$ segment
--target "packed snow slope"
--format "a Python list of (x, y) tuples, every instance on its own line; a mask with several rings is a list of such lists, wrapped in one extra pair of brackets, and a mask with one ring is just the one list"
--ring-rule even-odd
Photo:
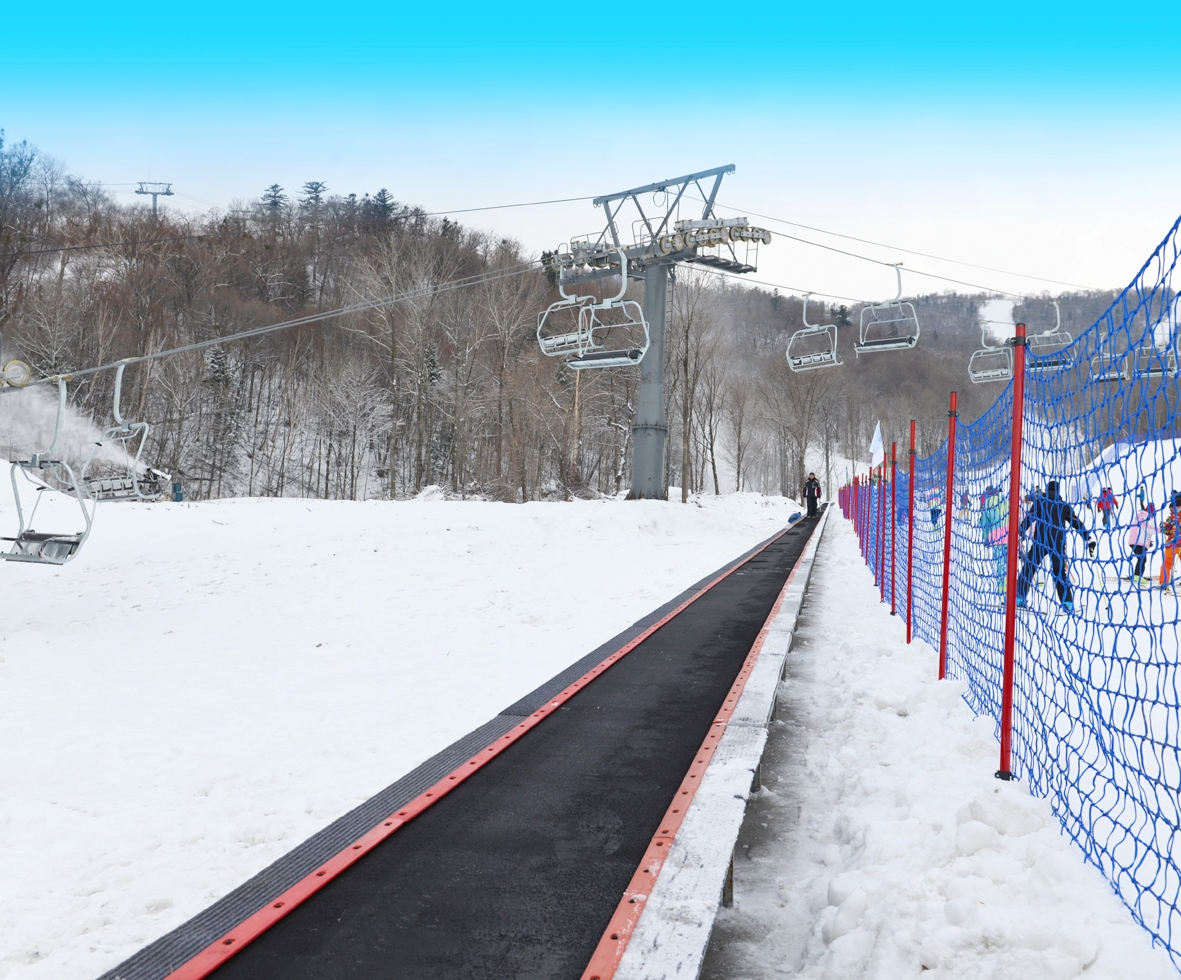
[(1046, 801), (1032, 798), (1022, 783), (997, 781), (998, 749), (991, 717), (973, 718), (960, 681), (937, 681), (937, 652), (924, 643), (905, 644), (905, 623), (890, 616), (859, 553), (851, 523), (833, 518), (828, 524), (792, 650), (763, 767), (763, 790), (753, 798), (735, 855), (735, 907), (720, 912), (703, 980), (762, 980), (790, 976), (820, 980), (1069, 980), (1162, 980), (1178, 976), (1167, 955), (1133, 919), (1103, 876), (1062, 833)]
[[(101, 504), (92, 537), (75, 561), (61, 568), (4, 563), (0, 653), (0, 979), (92, 978), (182, 922), (302, 841), (694, 582), (782, 528), (798, 504), (751, 494), (695, 498), (690, 504), (610, 501), (515, 505), (447, 501), (425, 492), (422, 499), (402, 503), (243, 499), (197, 504)], [(0, 518), (11, 535), (15, 519), (5, 472)], [(56, 500), (57, 524), (78, 517), (69, 500)], [(38, 519), (37, 530), (67, 530)]]

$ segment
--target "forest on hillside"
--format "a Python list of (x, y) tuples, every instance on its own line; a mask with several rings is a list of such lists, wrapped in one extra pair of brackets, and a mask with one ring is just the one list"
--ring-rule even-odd
[[(544, 271), (518, 244), (395, 200), (390, 191), (339, 194), (318, 180), (291, 191), (274, 184), (248, 203), (197, 215), (122, 203), (28, 144), (0, 138), (0, 333), (5, 357), (22, 356), (41, 374), (56, 374), (217, 338), (345, 306), (373, 305), (338, 317), (132, 366), (124, 383), (123, 409), (153, 426), (144, 459), (181, 478), (194, 499), (246, 494), (357, 499), (406, 497), (436, 483), (455, 493), (511, 501), (617, 492), (626, 487), (639, 372), (633, 368), (575, 372), (539, 352), (536, 315), (558, 296)], [(841, 330), (842, 368), (793, 375), (783, 357), (789, 336), (802, 326), (803, 299), (680, 266), (671, 285), (666, 353), (669, 484), (693, 491), (755, 490), (795, 495), (809, 467), (832, 489), (843, 479), (839, 458), (865, 459), (874, 425), (881, 420), (887, 440), (904, 441), (908, 419), (918, 419), (920, 453), (932, 451), (946, 436), (948, 391), (959, 390), (962, 418), (974, 419), (995, 399), (1001, 387), (968, 384), (966, 362), (980, 340), (979, 313), (985, 294), (914, 297), (923, 332), (915, 351), (857, 357), (851, 348), (855, 328)], [(70, 383), (72, 405), (101, 428), (110, 423), (114, 372), (101, 372)], [(1078, 333), (1106, 309), (1114, 293), (1078, 293), (1060, 297), (1064, 327)], [(808, 302), (812, 322), (856, 323), (859, 310)], [(1053, 306), (1045, 297), (1027, 300), (1014, 311), (1032, 324), (1053, 323)], [(26, 453), (37, 447), (14, 445), (0, 415), (0, 455)], [(45, 396), (30, 389), (4, 399)]]

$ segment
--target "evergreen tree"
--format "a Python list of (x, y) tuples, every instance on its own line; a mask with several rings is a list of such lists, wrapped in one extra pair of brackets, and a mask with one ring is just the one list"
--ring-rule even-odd
[(283, 192), (283, 188), (276, 183), (269, 186), (264, 192), (262, 198), (262, 204), (272, 217), (277, 217), (282, 210), (286, 207), (288, 200), (287, 196)]

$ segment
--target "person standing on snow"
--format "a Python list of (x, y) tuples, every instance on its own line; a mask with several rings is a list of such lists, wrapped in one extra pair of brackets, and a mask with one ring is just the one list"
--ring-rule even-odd
[(1146, 553), (1154, 546), (1156, 534), (1155, 523), (1155, 507), (1152, 503), (1145, 504), (1141, 499), (1140, 508), (1127, 533), (1126, 541), (1131, 553), (1130, 557), (1133, 567), (1131, 578), (1133, 585), (1150, 585), (1150, 581), (1145, 575)]
[(1008, 501), (1002, 497), (1000, 490), (990, 485), (982, 496), (983, 502), (980, 519), (980, 527), (984, 531), (986, 543), (992, 549), (996, 579), (998, 584), (998, 592), (1003, 594), (1006, 590), (1008, 541), (1008, 522), (1009, 508)]
[(1168, 514), (1161, 527), (1164, 549), (1164, 561), (1162, 565), (1160, 587), (1164, 591), (1171, 582), (1173, 564), (1181, 552), (1181, 492), (1174, 492)]
[(821, 494), (821, 487), (817, 478), (814, 472), (810, 472), (803, 488), (804, 495), (807, 506), (807, 517), (816, 517), (818, 504)]
[(1065, 556), (1065, 528), (1070, 527), (1084, 536), (1090, 554), (1094, 555), (1096, 544), (1069, 504), (1059, 498), (1057, 481), (1048, 481), (1044, 495), (1035, 496), (1029, 512), (1021, 522), (1019, 530), (1022, 535), (1034, 524), (1033, 542), (1023, 562), (1018, 580), (1017, 607), (1026, 606), (1026, 598), (1033, 576), (1048, 555), (1058, 597), (1064, 611), (1069, 614), (1074, 610), (1073, 594), (1067, 574)]
[(1118, 501), (1110, 487), (1104, 487), (1101, 491), (1096, 503), (1096, 507), (1100, 514), (1105, 529), (1110, 528), (1111, 519), (1112, 513), (1118, 505)]

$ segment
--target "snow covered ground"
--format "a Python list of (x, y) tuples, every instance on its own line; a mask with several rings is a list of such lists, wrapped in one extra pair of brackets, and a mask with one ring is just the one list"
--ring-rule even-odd
[(995, 297), (985, 301), (981, 306), (979, 312), (979, 318), (984, 332), (993, 343), (1013, 337), (1015, 333), (1013, 317), (1014, 300)]
[(847, 521), (830, 521), (789, 664), (775, 727), (764, 760), (764, 788), (752, 801), (735, 858), (735, 907), (720, 914), (702, 978), (744, 980), (791, 976), (821, 980), (929, 978), (933, 980), (1110, 978), (1175, 978), (1178, 972), (1114, 894), (1104, 878), (1061, 833), (1045, 802), (1031, 798), (1022, 784), (996, 781), (997, 751), (991, 718), (972, 719), (959, 682), (932, 680), (937, 654), (924, 643), (905, 644), (905, 623), (891, 617), (878, 598)]
[[(64, 567), (1, 564), (0, 675), (0, 975), (3, 980), (86, 980), (117, 964), (663, 602), (782, 527), (798, 504), (744, 493), (681, 503), (586, 502), (516, 505), (424, 499), (396, 504), (243, 499), (199, 504), (101, 504), (94, 533), (76, 561)], [(6, 466), (0, 470), (0, 523), (15, 525)], [(77, 516), (69, 500), (50, 500), (58, 523)], [(38, 530), (66, 530), (39, 518)]]

